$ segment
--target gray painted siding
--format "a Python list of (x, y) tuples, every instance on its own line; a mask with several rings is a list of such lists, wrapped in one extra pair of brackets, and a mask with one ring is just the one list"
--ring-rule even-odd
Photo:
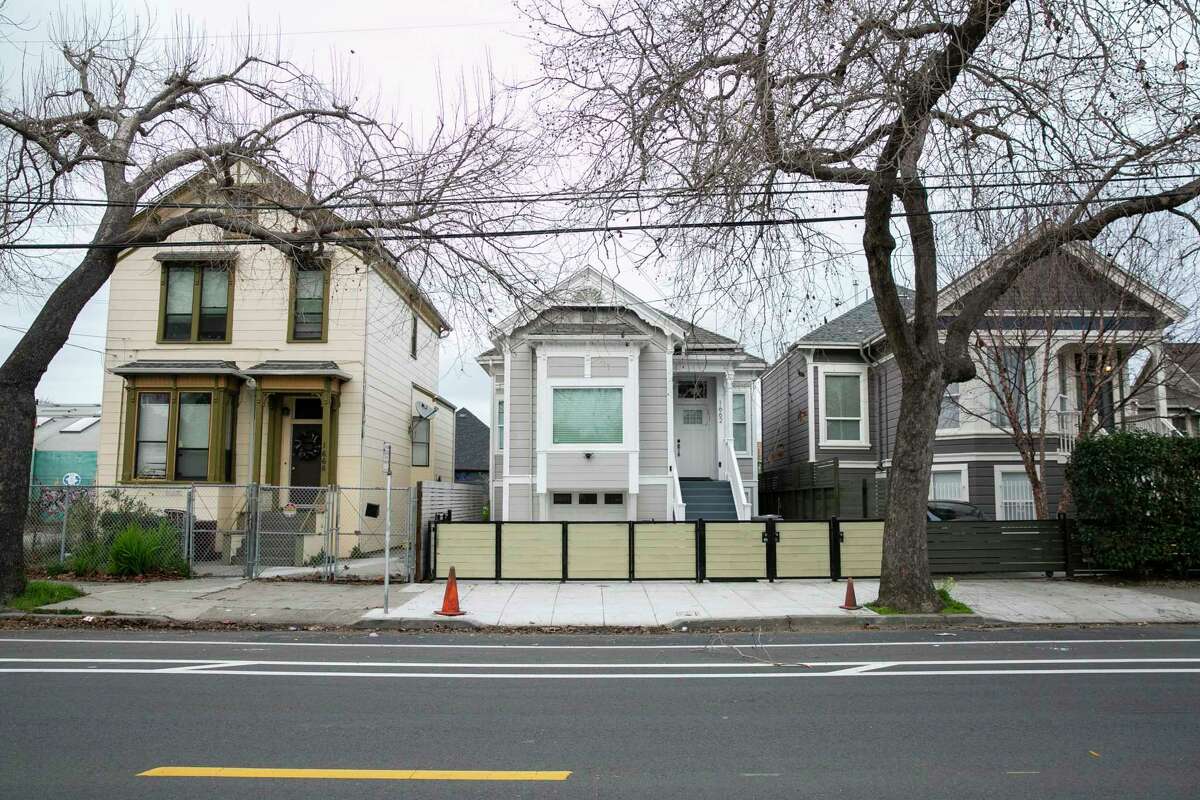
[(528, 475), (532, 473), (535, 429), (534, 409), (535, 399), (534, 375), (531, 349), (526, 343), (515, 343), (510, 360), (511, 373), (509, 388), (510, 396), (506, 398), (506, 424), (509, 429), (509, 455), (510, 470), (513, 475)]
[(495, 487), (492, 491), (492, 502), (490, 510), (490, 520), (501, 520), (504, 518), (503, 513), (503, 491), (502, 487)]
[(580, 357), (552, 356), (547, 358), (547, 377), (554, 378), (578, 378), (584, 376), (585, 359)]
[(753, 469), (753, 459), (750, 457), (741, 457), (737, 458), (740, 476), (743, 482), (750, 482), (754, 480)]
[(629, 481), (627, 453), (593, 452), (590, 459), (583, 452), (553, 452), (547, 454), (546, 484), (548, 491), (572, 489), (579, 490), (607, 490), (626, 489)]
[[(664, 348), (655, 342), (647, 345), (640, 353), (638, 381), (639, 401), (639, 475), (667, 475), (667, 399), (666, 354)], [(593, 370), (599, 359), (593, 359)]]
[[(982, 461), (968, 463), (968, 479), (969, 501), (987, 512), (992, 518), (996, 518), (995, 467), (998, 463), (1007, 466), (1019, 466), (1019, 462), (1009, 461)], [(1055, 513), (1065, 482), (1065, 464), (1047, 463), (1043, 474), (1047, 497), (1047, 508), (1052, 517)]]
[(514, 484), (509, 487), (509, 508), (505, 509), (503, 519), (524, 521), (534, 519), (532, 504), (532, 485)]
[(627, 377), (629, 370), (629, 363), (627, 358), (615, 357), (593, 357), (591, 361), (591, 373), (593, 377)]
[(794, 350), (785, 357), (786, 361), (761, 380), (761, 413), (764, 462), (764, 470), (772, 470), (808, 460), (807, 382), (805, 376), (805, 359)]
[(640, 488), (637, 504), (637, 519), (642, 520), (670, 520), (672, 512), (667, 503), (667, 487), (662, 484), (642, 484)]

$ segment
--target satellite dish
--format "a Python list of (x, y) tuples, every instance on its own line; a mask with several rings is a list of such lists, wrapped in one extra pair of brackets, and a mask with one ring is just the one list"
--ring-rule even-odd
[(437, 407), (429, 404), (423, 401), (418, 400), (415, 407), (417, 416), (422, 419), (428, 419), (435, 415), (437, 411)]

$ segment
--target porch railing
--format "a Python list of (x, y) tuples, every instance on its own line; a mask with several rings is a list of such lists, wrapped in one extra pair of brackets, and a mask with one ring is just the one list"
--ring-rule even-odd
[(729, 481), (739, 520), (749, 520), (751, 504), (746, 500), (744, 484), (741, 477), (739, 464), (735, 450), (732, 437), (728, 437), (723, 440), (722, 466), (721, 471), (724, 475), (720, 476)]

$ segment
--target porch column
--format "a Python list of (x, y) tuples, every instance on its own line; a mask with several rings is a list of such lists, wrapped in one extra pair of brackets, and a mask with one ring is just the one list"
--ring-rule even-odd
[(320, 397), (322, 409), (322, 437), (320, 479), (322, 486), (328, 486), (332, 484), (331, 477), (333, 471), (331, 463), (332, 443), (332, 393), (330, 383), (330, 379), (326, 378), (324, 387), (321, 392)]
[(1169, 424), (1168, 417), (1165, 366), (1163, 362), (1163, 351), (1161, 342), (1157, 342), (1151, 345), (1151, 356), (1154, 360), (1155, 368), (1155, 393), (1156, 415), (1159, 419)]

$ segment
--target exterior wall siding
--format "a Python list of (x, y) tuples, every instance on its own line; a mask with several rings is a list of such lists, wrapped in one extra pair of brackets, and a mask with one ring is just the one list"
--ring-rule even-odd
[[(656, 341), (642, 349), (639, 359), (639, 475), (667, 475), (667, 419), (668, 409), (665, 342)], [(593, 370), (597, 359), (593, 359)]]
[(546, 455), (547, 466), (546, 485), (549, 492), (558, 489), (592, 490), (622, 490), (628, 486), (628, 459), (625, 453), (594, 452), (589, 459), (583, 452), (551, 452)]

